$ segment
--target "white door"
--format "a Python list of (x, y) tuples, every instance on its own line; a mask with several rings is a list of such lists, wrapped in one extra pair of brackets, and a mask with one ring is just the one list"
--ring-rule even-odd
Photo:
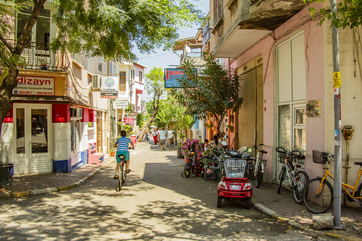
[(52, 138), (51, 131), (51, 105), (23, 104), (14, 104), (14, 135), (15, 155), (14, 170), (15, 174), (22, 174), (45, 173), (52, 171), (52, 161), (51, 154), (52, 147), (51, 143)]

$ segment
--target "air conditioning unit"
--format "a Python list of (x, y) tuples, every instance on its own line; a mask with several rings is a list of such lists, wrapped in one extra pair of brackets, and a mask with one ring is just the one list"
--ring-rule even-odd
[(83, 109), (81, 108), (71, 108), (71, 117), (80, 118), (82, 118), (83, 114)]
[(92, 76), (92, 90), (97, 90), (101, 89), (101, 75), (96, 74)]

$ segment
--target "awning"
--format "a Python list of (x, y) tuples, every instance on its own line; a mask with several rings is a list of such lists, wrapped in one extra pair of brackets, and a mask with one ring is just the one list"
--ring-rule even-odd
[(136, 89), (136, 95), (143, 94), (143, 90), (139, 89)]

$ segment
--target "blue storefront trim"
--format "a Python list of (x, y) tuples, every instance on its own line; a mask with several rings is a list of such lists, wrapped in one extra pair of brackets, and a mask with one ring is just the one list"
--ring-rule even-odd
[(59, 160), (55, 161), (53, 158), (53, 172), (56, 173), (69, 173), (86, 164), (88, 164), (88, 150), (84, 150), (86, 151), (81, 152), (81, 161), (78, 162), (72, 166), (71, 165), (71, 159), (65, 160)]
[(53, 158), (53, 172), (56, 173), (67, 173), (71, 172), (71, 159), (65, 160), (59, 160), (55, 161)]
[(74, 165), (72, 166), (71, 171), (73, 171), (86, 164), (88, 164), (88, 150), (84, 150), (86, 151), (82, 151), (81, 154), (81, 161), (80, 161)]

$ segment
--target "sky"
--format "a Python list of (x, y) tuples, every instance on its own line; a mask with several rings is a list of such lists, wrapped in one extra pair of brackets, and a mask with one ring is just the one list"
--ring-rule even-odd
[[(162, 69), (170, 67), (174, 67), (180, 64), (180, 57), (172, 51), (163, 51), (162, 48), (154, 50), (157, 52), (150, 54), (142, 54), (137, 51), (135, 52), (138, 58), (137, 63), (147, 67), (144, 72), (148, 73), (153, 67), (161, 67)], [(179, 38), (181, 39), (183, 38), (194, 37), (201, 25), (195, 25), (190, 28), (184, 28), (179, 30)], [(209, 10), (209, 0), (201, 0), (201, 2), (197, 0), (191, 0), (192, 3), (198, 6), (201, 11), (206, 15)], [(147, 94), (145, 89), (142, 99), (147, 101)]]

